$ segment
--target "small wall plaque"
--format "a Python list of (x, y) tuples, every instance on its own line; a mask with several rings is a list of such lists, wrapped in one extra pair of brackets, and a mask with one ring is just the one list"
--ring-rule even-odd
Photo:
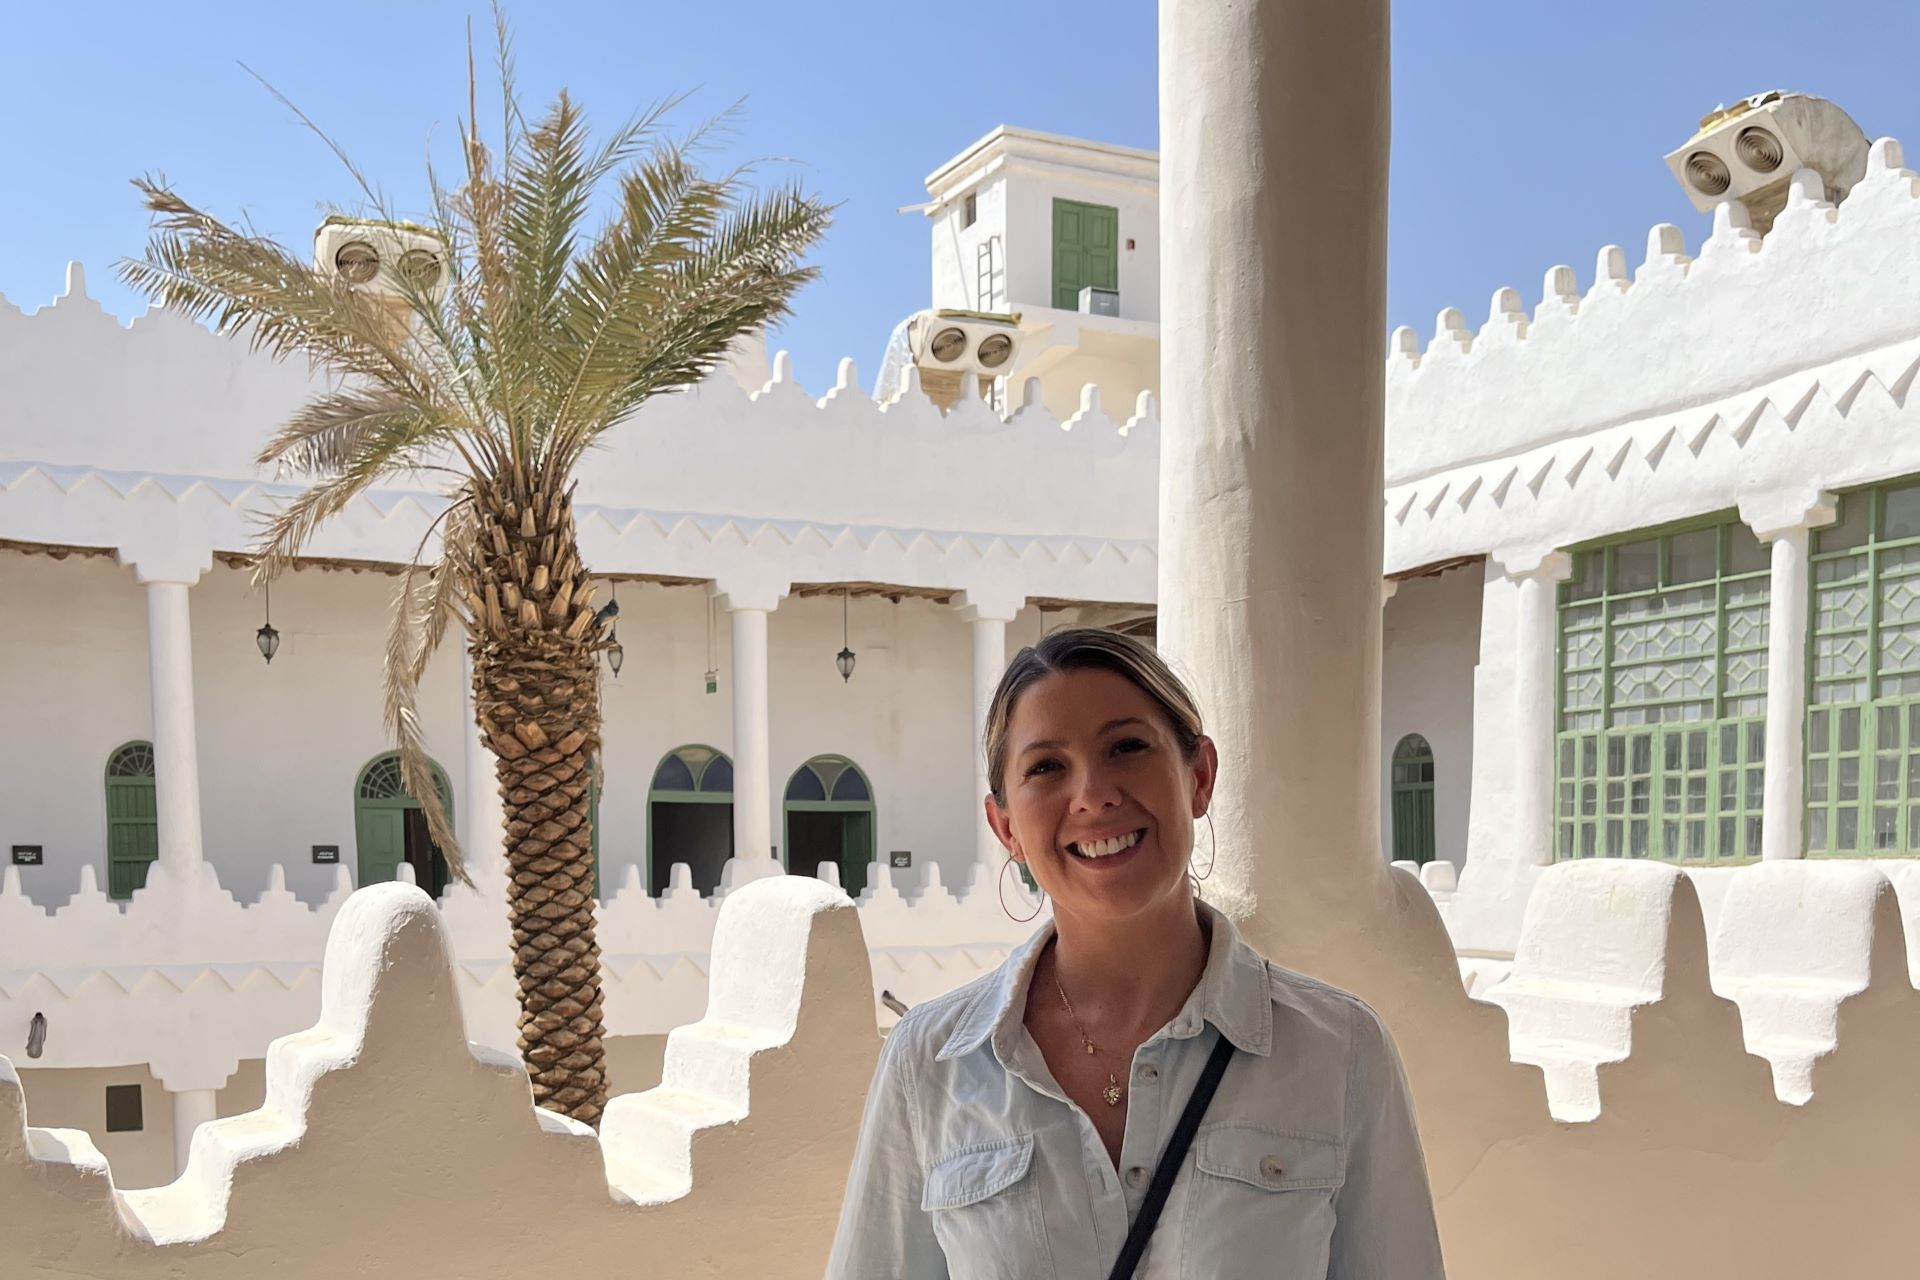
[(912, 851), (897, 850), (889, 852), (890, 866), (897, 869), (910, 868), (912, 864)]
[(11, 850), (11, 861), (13, 865), (24, 866), (37, 866), (43, 864), (43, 846), (37, 845), (12, 845)]
[(337, 864), (340, 860), (340, 851), (338, 845), (313, 845), (312, 850), (312, 862), (316, 864)]

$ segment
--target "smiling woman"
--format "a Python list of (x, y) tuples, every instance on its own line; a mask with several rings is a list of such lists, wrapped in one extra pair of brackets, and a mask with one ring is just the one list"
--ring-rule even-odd
[(1425, 1167), (1398, 1054), (1377, 1017), (1356, 998), (1268, 963), (1247, 945), (1224, 915), (1197, 899), (1190, 865), (1195, 824), (1207, 811), (1220, 765), (1191, 694), (1151, 649), (1129, 635), (1087, 629), (1058, 632), (1014, 658), (988, 712), (986, 815), (1012, 863), (1023, 864), (1053, 904), (1052, 919), (990, 976), (911, 1010), (891, 1032), (872, 1088), (829, 1272), (830, 1277), (1134, 1275), (1149, 1238), (1155, 1247), (1140, 1276), (1378, 1276), (1422, 1280), (1443, 1275)]

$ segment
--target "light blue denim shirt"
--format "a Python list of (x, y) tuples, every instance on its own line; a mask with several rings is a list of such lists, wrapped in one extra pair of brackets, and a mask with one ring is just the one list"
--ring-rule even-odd
[(1137, 1275), (1145, 1280), (1275, 1278), (1290, 1280), (1430, 1280), (1444, 1275), (1426, 1171), (1400, 1060), (1388, 1034), (1370, 1008), (1351, 995), (1268, 963), (1246, 944), (1223, 914), (1201, 905), (1212, 926), (1209, 955), (1201, 982), (1175, 1017), (1137, 1049), (1128, 1082), (1130, 1096), (1118, 1172), (1087, 1115), (1066, 1099), (1023, 1023), (1028, 984), (1053, 926), (1043, 927), (991, 975), (911, 1010), (888, 1036), (873, 1082), (827, 1275), (830, 1280), (1106, 1280), (1144, 1196), (1152, 1171), (1219, 1035), (1237, 1048), (1181, 1168)]

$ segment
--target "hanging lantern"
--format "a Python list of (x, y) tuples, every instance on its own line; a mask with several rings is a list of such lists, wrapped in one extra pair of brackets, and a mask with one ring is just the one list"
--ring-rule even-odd
[(270, 664), (278, 649), (280, 642), (279, 632), (271, 625), (270, 602), (270, 581), (265, 586), (265, 624), (256, 631), (256, 644), (264, 660)]
[(849, 681), (855, 666), (856, 656), (849, 646), (848, 639), (848, 592), (843, 588), (843, 647), (836, 657), (836, 665), (845, 682)]
[[(613, 625), (609, 627), (608, 638), (609, 642), (606, 651), (606, 660), (613, 674), (617, 679), (624, 661), (624, 650), (617, 640), (617, 625)], [(610, 624), (617, 617), (619, 610), (617, 595), (617, 581), (611, 581), (610, 586), (610, 600), (598, 613), (596, 621), (602, 624)]]

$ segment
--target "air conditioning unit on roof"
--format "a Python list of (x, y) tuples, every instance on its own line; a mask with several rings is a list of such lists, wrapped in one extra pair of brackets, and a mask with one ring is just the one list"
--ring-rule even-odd
[(1865, 134), (1844, 110), (1825, 98), (1775, 91), (1756, 95), (1705, 116), (1694, 136), (1665, 159), (1697, 210), (1707, 212), (1724, 200), (1736, 199), (1748, 209), (1754, 229), (1764, 234), (1785, 204), (1792, 174), (1802, 169), (1820, 174), (1826, 200), (1837, 203), (1864, 176), (1870, 147)]
[(1117, 290), (1094, 286), (1086, 286), (1079, 291), (1078, 308), (1081, 313), (1094, 315), (1119, 317), (1119, 294)]
[(443, 299), (451, 283), (451, 258), (446, 241), (428, 229), (405, 224), (352, 219), (337, 216), (328, 218), (315, 232), (314, 270), (322, 275), (335, 278), (377, 302), (390, 321), (404, 329), (412, 319), (412, 306), (407, 293), (409, 285), (435, 304)]

